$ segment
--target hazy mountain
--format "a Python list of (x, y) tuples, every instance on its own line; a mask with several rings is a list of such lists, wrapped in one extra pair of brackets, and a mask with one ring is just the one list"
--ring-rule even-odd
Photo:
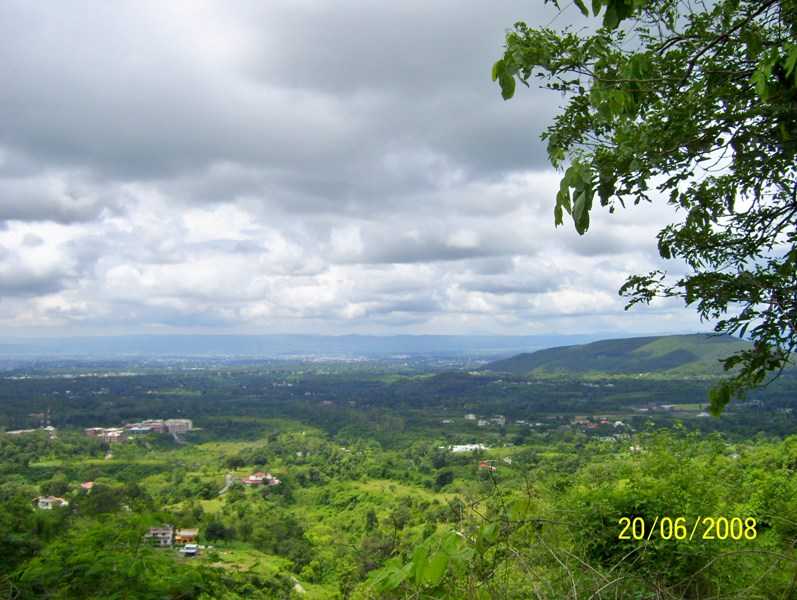
[(719, 360), (744, 348), (747, 343), (728, 336), (716, 336), (708, 334), (693, 334), (605, 340), (579, 345), (549, 348), (531, 353), (525, 353), (486, 365), (489, 370), (519, 374), (590, 373), (628, 374), (652, 372), (676, 375), (719, 374), (722, 370)]
[(586, 335), (490, 336), (438, 335), (408, 335), (386, 336), (355, 335), (333, 336), (307, 335), (157, 335), (8, 339), (0, 343), (0, 356), (77, 356), (107, 357), (122, 356), (233, 356), (280, 357), (301, 355), (324, 356), (387, 356), (400, 354), (419, 355), (464, 355), (483, 356), (492, 358), (568, 344), (589, 342), (606, 335)]

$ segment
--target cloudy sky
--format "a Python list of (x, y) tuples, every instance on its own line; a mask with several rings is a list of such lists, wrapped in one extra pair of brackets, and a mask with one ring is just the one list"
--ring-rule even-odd
[(556, 15), (539, 0), (452, 0), (387, 2), (335, 0), (71, 2), (43, 3), (9, 0), (0, 3), (0, 330), (5, 335), (40, 335), (173, 332), (236, 333), (475, 333), (677, 332), (707, 328), (675, 302), (626, 313), (616, 291), (626, 274), (658, 267), (654, 233), (672, 217), (664, 206), (646, 206), (613, 215), (597, 215), (586, 237), (553, 225), (552, 206), (558, 176), (548, 166), (539, 134), (563, 100), (554, 94), (522, 88), (515, 100), (504, 102), (489, 76), (507, 28), (517, 20), (546, 25)]

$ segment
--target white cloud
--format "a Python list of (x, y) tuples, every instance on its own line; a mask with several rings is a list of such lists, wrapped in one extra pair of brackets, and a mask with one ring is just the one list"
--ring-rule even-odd
[(611, 216), (596, 208), (591, 232), (580, 238), (569, 225), (554, 231), (551, 207), (559, 176), (547, 169), (538, 135), (560, 100), (533, 89), (505, 104), (489, 76), (490, 63), (500, 54), (504, 31), (518, 18), (549, 19), (519, 0), (499, 5), (412, 2), (389, 5), (347, 2), (172, 2), (85, 2), (85, 10), (12, 1), (0, 6), (0, 103), (0, 326), (5, 331), (91, 333), (154, 331), (526, 333), (610, 330), (647, 331), (662, 325), (678, 331), (693, 325), (691, 314), (670, 303), (628, 315), (615, 291), (627, 273), (658, 267), (654, 233), (673, 216), (660, 205), (637, 207)]

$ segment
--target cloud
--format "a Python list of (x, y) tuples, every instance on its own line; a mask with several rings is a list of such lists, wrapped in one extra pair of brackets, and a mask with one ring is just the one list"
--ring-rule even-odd
[(0, 245), (0, 298), (10, 296), (35, 296), (49, 294), (65, 288), (67, 279), (71, 276), (71, 266), (68, 260), (63, 260), (61, 256), (44, 247), (28, 248), (23, 252)]
[[(505, 31), (518, 19), (547, 24), (556, 11), (519, 0), (500, 3), (305, 1), (213, 3), (145, 1), (46, 6), (13, 0), (0, 5), (0, 241), (0, 328), (16, 332), (233, 331), (507, 333), (592, 330), (596, 327), (646, 328), (651, 321), (625, 317), (616, 290), (627, 272), (658, 267), (654, 235), (671, 215), (659, 205), (609, 216), (597, 210), (587, 237), (553, 225), (552, 202), (559, 177), (549, 169), (539, 135), (562, 99), (534, 88), (505, 103), (489, 76), (491, 63), (500, 55)], [(676, 306), (655, 308), (679, 324), (686, 317)], [(556, 24), (578, 16), (570, 10)]]

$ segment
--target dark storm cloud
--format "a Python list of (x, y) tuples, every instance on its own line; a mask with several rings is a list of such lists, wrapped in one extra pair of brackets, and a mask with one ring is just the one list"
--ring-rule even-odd
[(54, 293), (61, 290), (65, 287), (62, 279), (58, 276), (53, 277), (51, 274), (39, 274), (17, 270), (0, 270), (0, 300), (5, 296), (35, 296)]
[(285, 85), (299, 89), (320, 91), (337, 96), (372, 95), (379, 100), (372, 115), (373, 143), (383, 139), (427, 145), (477, 173), (538, 166), (545, 163), (543, 150), (536, 138), (544, 123), (548, 122), (560, 100), (555, 96), (532, 88), (509, 103), (501, 101), (489, 76), (492, 64), (501, 54), (505, 31), (517, 20), (540, 22), (556, 14), (537, 5), (518, 1), (495, 3), (441, 1), (433, 3), (411, 0), (399, 3), (376, 3), (349, 1), (330, 3), (301, 3), (270, 8), (252, 22), (266, 24), (268, 40), (249, 60), (248, 69), (266, 84)]
[[(399, 182), (381, 163), (397, 147), (422, 148), (479, 175), (544, 164), (541, 145), (534, 139), (557, 102), (553, 96), (527, 93), (506, 104), (489, 78), (490, 65), (500, 54), (504, 29), (519, 17), (536, 17), (525, 1), (488, 5), (480, 3), (311, 3), (230, 4), (217, 36), (240, 36), (239, 26), (248, 32), (247, 44), (228, 63), (194, 54), (166, 10), (161, 23), (136, 3), (67, 3), (46, 7), (20, 2), (3, 2), (0, 13), (0, 76), (5, 84), (0, 89), (0, 141), (47, 163), (85, 168), (114, 179), (160, 178), (177, 173), (197, 174), (211, 165), (225, 162), (255, 167), (261, 181), (287, 181), (292, 189), (339, 198), (375, 190), (395, 190)], [(227, 198), (251, 181), (251, 175), (208, 193), (216, 199)], [(403, 173), (408, 185), (424, 185), (415, 171)], [(360, 178), (372, 180), (368, 186), (360, 187)]]
[(43, 221), (47, 220), (63, 223), (92, 220), (97, 217), (103, 208), (113, 208), (119, 205), (117, 200), (99, 193), (91, 184), (78, 180), (63, 179), (56, 174), (40, 173), (38, 175), (21, 178), (3, 178), (0, 174), (0, 220)]
[(561, 279), (551, 277), (544, 275), (540, 277), (522, 278), (516, 275), (508, 277), (500, 277), (484, 278), (467, 281), (462, 287), (466, 290), (483, 292), (500, 295), (515, 294), (538, 294), (553, 291), (561, 287), (562, 283)]

